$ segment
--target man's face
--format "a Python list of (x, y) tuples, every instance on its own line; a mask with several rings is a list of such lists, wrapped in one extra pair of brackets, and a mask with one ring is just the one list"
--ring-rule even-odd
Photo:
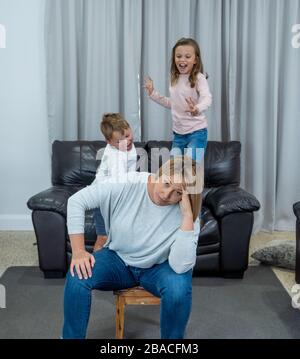
[(154, 202), (158, 205), (164, 206), (178, 203), (182, 198), (182, 184), (181, 179), (177, 178), (177, 176), (171, 176), (162, 175), (155, 184), (153, 192)]
[(112, 146), (119, 150), (124, 152), (126, 151), (130, 151), (132, 148), (133, 141), (133, 137), (132, 130), (129, 128), (124, 130), (124, 134), (122, 135), (119, 131), (115, 131), (113, 132), (111, 140), (106, 141)]

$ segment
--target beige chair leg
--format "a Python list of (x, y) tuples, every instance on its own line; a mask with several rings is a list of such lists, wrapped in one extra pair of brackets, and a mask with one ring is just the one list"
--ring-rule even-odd
[(116, 300), (116, 339), (123, 339), (124, 337), (124, 311), (125, 303), (124, 298), (120, 297), (122, 296), (117, 295)]

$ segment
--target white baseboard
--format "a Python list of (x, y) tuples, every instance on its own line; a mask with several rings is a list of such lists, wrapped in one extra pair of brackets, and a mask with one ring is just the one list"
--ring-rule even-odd
[(32, 224), (31, 215), (0, 215), (0, 230), (5, 231), (3, 230), (22, 231), (26, 231), (28, 230), (33, 231), (34, 229)]

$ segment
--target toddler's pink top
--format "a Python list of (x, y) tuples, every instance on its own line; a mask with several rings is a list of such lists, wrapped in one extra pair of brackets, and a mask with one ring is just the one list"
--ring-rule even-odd
[[(208, 109), (212, 102), (212, 98), (206, 78), (202, 73), (198, 73), (196, 83), (194, 88), (191, 88), (188, 74), (181, 74), (178, 79), (177, 84), (169, 87), (170, 97), (161, 96), (155, 89), (150, 96), (150, 98), (159, 104), (167, 108), (171, 108), (171, 110), (173, 121), (173, 131), (179, 134), (187, 134), (207, 127), (207, 120), (204, 111)], [(185, 99), (191, 97), (198, 109), (200, 115), (192, 116), (189, 112), (185, 112), (189, 107)]]

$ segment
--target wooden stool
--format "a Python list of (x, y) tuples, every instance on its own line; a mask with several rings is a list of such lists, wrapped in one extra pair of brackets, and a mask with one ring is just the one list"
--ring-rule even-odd
[(141, 287), (133, 287), (133, 288), (121, 290), (117, 290), (113, 292), (116, 297), (116, 339), (124, 339), (124, 313), (125, 305), (160, 305), (160, 298), (153, 295)]

